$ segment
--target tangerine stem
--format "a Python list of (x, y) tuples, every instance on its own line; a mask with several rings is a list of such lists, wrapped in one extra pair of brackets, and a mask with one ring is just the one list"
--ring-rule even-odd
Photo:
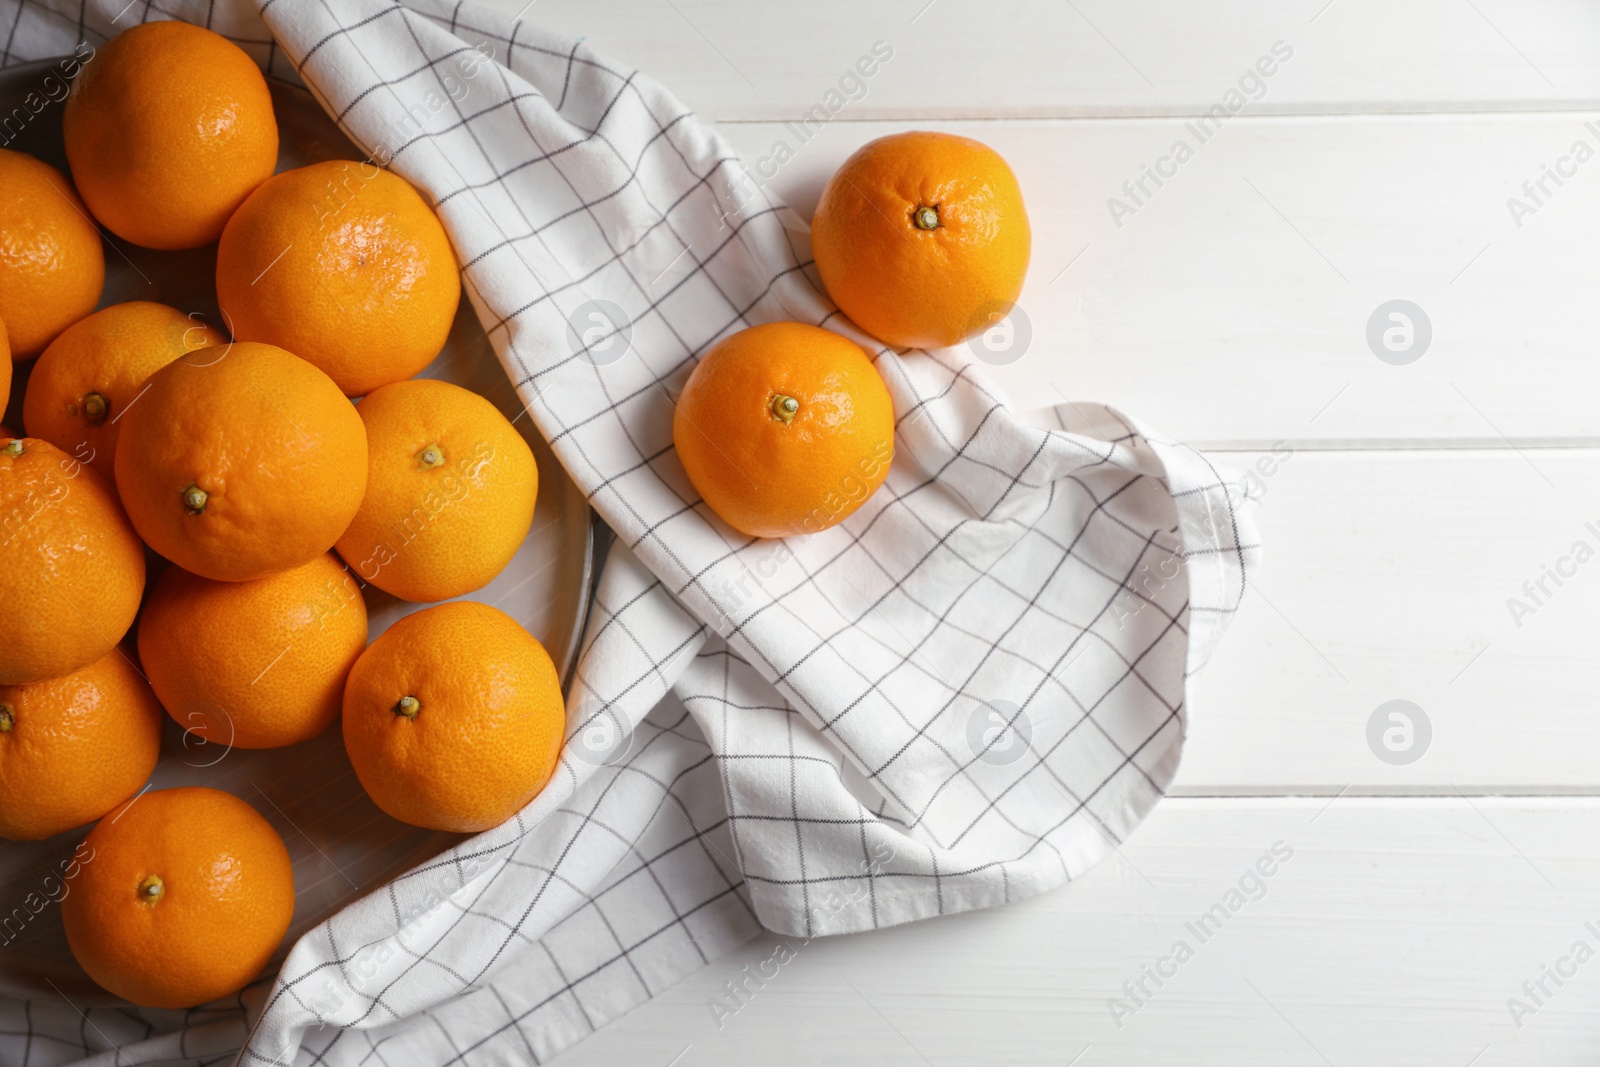
[(16, 457), (24, 454), (24, 448), (21, 439), (11, 439), (4, 447), (0, 447), (0, 454), (12, 457)]
[(161, 898), (164, 892), (164, 882), (158, 875), (152, 874), (142, 881), (138, 888), (139, 897), (143, 900), (153, 903)]
[(799, 403), (795, 398), (782, 394), (774, 395), (770, 406), (773, 416), (788, 425), (793, 420), (799, 409)]
[(939, 227), (940, 221), (937, 205), (930, 206), (926, 205), (920, 205), (913, 211), (912, 220), (917, 229), (930, 231)]
[(408, 695), (401, 698), (393, 710), (395, 714), (414, 720), (420, 711), (420, 701), (413, 696)]
[(0, 703), (0, 733), (8, 733), (13, 730), (15, 723), (14, 709), (10, 704), (4, 703)]
[(426, 447), (418, 453), (416, 457), (420, 466), (425, 469), (433, 469), (439, 467), (446, 461), (442, 449), (436, 444)]
[(197, 486), (192, 484), (182, 492), (182, 499), (186, 507), (194, 513), (199, 514), (204, 512), (209, 498), (208, 494)]
[(92, 425), (102, 425), (109, 411), (109, 402), (107, 398), (97, 392), (90, 392), (84, 396), (82, 401), (84, 413), (87, 421)]

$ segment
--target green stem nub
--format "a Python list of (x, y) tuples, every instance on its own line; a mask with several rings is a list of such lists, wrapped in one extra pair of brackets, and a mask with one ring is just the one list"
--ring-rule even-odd
[(12, 457), (17, 457), (22, 455), (24, 451), (23, 443), (21, 439), (12, 439), (7, 444), (0, 448), (0, 455)]
[(791, 423), (799, 409), (799, 402), (794, 398), (790, 396), (779, 394), (773, 397), (771, 409), (773, 416), (786, 424)]
[(13, 730), (15, 723), (14, 709), (10, 704), (0, 703), (0, 733), (8, 733)]
[(182, 499), (185, 507), (195, 514), (201, 514), (205, 511), (209, 497), (207, 492), (195, 485), (191, 485), (182, 492)]
[(399, 700), (393, 710), (395, 714), (414, 720), (420, 711), (420, 701), (413, 696), (407, 695)]
[(164, 883), (160, 876), (152, 874), (142, 881), (138, 888), (139, 899), (145, 902), (153, 903), (159, 900), (164, 892)]
[(929, 231), (939, 228), (940, 222), (937, 205), (933, 206), (920, 205), (913, 211), (912, 220), (917, 229)]
[(87, 421), (92, 425), (98, 426), (103, 424), (109, 412), (110, 403), (108, 399), (97, 392), (90, 392), (82, 398), (83, 412)]
[(434, 469), (444, 464), (445, 458), (441, 447), (435, 444), (426, 447), (417, 454), (416, 458), (420, 467), (424, 469)]

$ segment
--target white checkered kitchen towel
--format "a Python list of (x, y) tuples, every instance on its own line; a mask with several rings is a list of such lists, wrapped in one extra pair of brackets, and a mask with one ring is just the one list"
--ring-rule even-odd
[[(471, 301), (537, 424), (618, 538), (607, 559), (570, 702), (568, 753), (550, 786), (522, 813), (357, 902), (298, 942), (278, 977), (227, 1003), (189, 1012), (78, 1010), (60, 1002), (0, 1003), (3, 1059), (12, 1063), (216, 1063), (244, 1045), (243, 1063), (495, 1063), (543, 1060), (764, 927), (798, 937), (855, 931), (1019, 899), (1063, 884), (1101, 860), (1149, 811), (1175, 774), (1184, 733), (1186, 675), (1201, 665), (1239, 603), (1257, 550), (1254, 529), (1225, 477), (1202, 456), (1099, 404), (1062, 404), (1044, 427), (1024, 423), (963, 351), (893, 353), (854, 330), (810, 281), (807, 227), (760, 190), (719, 135), (659, 86), (574, 42), (472, 7), (418, 0), (224, 0), (0, 0), (0, 38), (6, 64), (63, 54), (145, 18), (191, 18), (238, 40), (272, 75), (303, 79), (356, 143), (430, 195), (453, 237)], [(748, 325), (784, 318), (822, 325), (866, 343), (895, 400), (898, 450), (886, 485), (843, 525), (798, 542), (750, 542), (713, 520), (691, 489), (671, 449), (672, 397), (708, 345)], [(621, 306), (631, 324), (627, 356), (606, 330), (575, 332), (594, 300)]]

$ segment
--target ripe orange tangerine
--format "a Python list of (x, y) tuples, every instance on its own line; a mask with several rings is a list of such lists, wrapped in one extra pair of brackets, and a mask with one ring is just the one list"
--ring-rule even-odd
[(812, 222), (812, 245), (816, 266), (830, 297), (859, 326), (890, 346), (934, 348), (954, 345), (992, 326), (1007, 314), (1021, 291), (1031, 251), (1031, 230), (1016, 177), (999, 153), (976, 140), (944, 133), (913, 131), (873, 140), (849, 157), (825, 187)]
[(237, 339), (279, 345), (324, 370), (348, 396), (359, 396), (418, 374), (434, 359), (446, 341), (460, 298), (459, 269), (446, 231), (426, 200), (404, 179), (372, 165), (335, 160), (283, 172), (265, 181), (230, 218), (217, 248), (216, 291), (225, 321)]
[(847, 338), (817, 327), (789, 321), (750, 327), (719, 342), (703, 356), (685, 384), (674, 416), (673, 435), (677, 453), (691, 482), (717, 516), (739, 531), (754, 537), (779, 538), (819, 532), (844, 520), (865, 502), (886, 478), (894, 453), (894, 414), (888, 390), (862, 348)]
[(132, 26), (101, 47), (74, 83), (63, 112), (64, 145), (74, 180), (92, 212), (110, 231), (135, 244), (155, 249), (186, 249), (216, 241), (230, 215), (253, 189), (272, 174), (276, 164), (279, 136), (269, 89), (258, 67), (242, 49), (213, 31), (185, 22), (164, 19)]
[(367, 644), (367, 613), (357, 584), (334, 555), (326, 553), (299, 567), (246, 582), (218, 582), (171, 566), (154, 584), (137, 626), (139, 654), (152, 686), (174, 721), (209, 744), (250, 749), (286, 746), (318, 736), (337, 716), (348, 671)]
[(68, 675), (24, 685), (0, 686), (0, 838), (38, 841), (97, 819), (132, 796), (148, 779), (158, 759), (164, 714), (151, 689), (121, 649), (114, 649), (95, 662)]
[(147, 791), (102, 819), (84, 840), (89, 854), (60, 906), (70, 951), (90, 977), (110, 992), (143, 1007), (189, 1008), (235, 993), (263, 970), (289, 927), (295, 903), (292, 863), (280, 835), (252, 806), (234, 795), (209, 788), (188, 787)]
[(360, 417), (334, 383), (313, 365), (271, 345), (238, 342), (188, 353), (151, 375), (139, 403), (129, 406), (117, 443), (115, 478), (130, 519), (152, 549), (187, 570), (218, 581), (245, 581), (302, 565), (330, 549), (359, 507), (367, 480), (367, 443)]
[(338, 551), (366, 581), (405, 600), (424, 602), (449, 599), (484, 587), (502, 571), (527, 535), (533, 519), (538, 486), (538, 471), (529, 445), (494, 405), (474, 392), (446, 382), (420, 379), (385, 385), (364, 398), (357, 409), (369, 437), (368, 488), (359, 511), (337, 543)]
[(394, 818), (417, 826), (462, 833), (485, 831), (509, 819), (543, 789), (557, 763), (565, 729), (565, 712), (559, 677), (545, 648), (511, 617), (489, 605), (464, 600), (444, 603), (406, 616), (385, 631), (356, 662), (345, 687), (342, 722), (346, 748), (360, 782), (377, 805)]
[(49, 345), (31, 370), (22, 413), (31, 433), (80, 458), (108, 479), (114, 477), (115, 447), (125, 409), (136, 400), (149, 376), (183, 353), (225, 343), (225, 336), (174, 308), (145, 300), (105, 307), (72, 325)]
[(103, 289), (105, 270), (101, 239), (84, 204), (65, 176), (48, 164), (23, 153), (0, 148), (0, 317), (4, 322), (12, 360), (23, 361), (38, 355), (61, 331), (94, 310)]
[(139, 606), (145, 579), (145, 551), (111, 487), (93, 471), (46, 441), (13, 437), (0, 443), (0, 608), (6, 613), (5, 638), (0, 644), (0, 685), (30, 683), (75, 672), (111, 652), (131, 625)]

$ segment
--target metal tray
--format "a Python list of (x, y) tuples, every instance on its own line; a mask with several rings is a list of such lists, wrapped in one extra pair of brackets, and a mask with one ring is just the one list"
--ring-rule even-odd
[[(414, 828), (384, 816), (363, 792), (345, 755), (338, 723), (314, 740), (283, 749), (251, 751), (209, 747), (168, 721), (152, 788), (200, 784), (233, 792), (253, 804), (282, 834), (294, 861), (297, 905), (290, 931), (273, 962), (275, 969), (297, 937), (345, 905), (462, 840), (456, 835)], [(541, 482), (532, 530), (511, 563), (493, 583), (467, 598), (495, 605), (514, 617), (545, 644), (565, 680), (574, 666), (591, 590), (596, 526), (584, 495), (564, 471), (527, 416), (465, 296), (444, 350), (422, 376), (454, 382), (488, 397), (519, 429), (534, 451)], [(58, 877), (88, 826), (40, 843), (0, 842), (0, 995), (49, 999), (63, 993), (77, 1003), (118, 1003), (83, 973), (70, 954), (59, 918), (58, 897), (72, 889)], [(104, 232), (107, 280), (101, 306), (139, 299), (163, 302), (221, 325), (214, 295), (215, 245), (179, 253), (138, 249)], [(48, 60), (0, 70), (0, 117), (21, 108), (32, 116), (18, 134), (14, 124), (5, 130), (9, 149), (29, 152), (67, 172), (61, 141), (60, 60)], [(281, 136), (279, 170), (332, 158), (365, 159), (304, 89), (269, 78)], [(369, 587), (366, 592), (372, 637), (402, 616), (420, 608)], [(20, 404), (30, 364), (20, 364), (3, 421), (23, 433)], [(152, 557), (151, 582), (165, 562)]]

